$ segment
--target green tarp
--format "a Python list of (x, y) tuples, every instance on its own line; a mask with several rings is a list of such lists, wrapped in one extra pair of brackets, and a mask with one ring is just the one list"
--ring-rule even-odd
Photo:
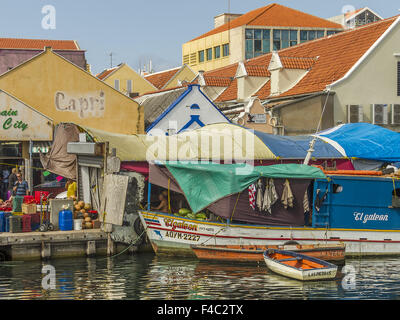
[(287, 164), (263, 166), (258, 166), (254, 167), (246, 164), (232, 164), (196, 163), (196, 164), (176, 162), (164, 162), (165, 166), (172, 174), (184, 193), (189, 204), (193, 212), (198, 212), (205, 208), (216, 201), (230, 195), (241, 192), (257, 181), (260, 177), (275, 178), (302, 179), (307, 179), (326, 178), (323, 172), (318, 168), (310, 166), (295, 164)]

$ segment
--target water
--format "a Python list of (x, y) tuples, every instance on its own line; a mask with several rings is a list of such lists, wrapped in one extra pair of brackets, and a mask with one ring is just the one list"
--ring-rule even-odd
[[(40, 261), (19, 263), (20, 262), (0, 262), (0, 299), (168, 299), (332, 299), (398, 299), (400, 294), (400, 258), (358, 259), (348, 259), (345, 263), (355, 269), (355, 287), (343, 289), (342, 280), (304, 283), (270, 273), (263, 265), (257, 266), (245, 265), (233, 266), (225, 264), (205, 263), (195, 259), (159, 257), (149, 254), (138, 254), (133, 256), (125, 255), (113, 259), (105, 258), (84, 258), (62, 259), (45, 262)], [(56, 290), (44, 290), (41, 285), (44, 274), (41, 273), (42, 267), (47, 264), (54, 265), (56, 272)]]

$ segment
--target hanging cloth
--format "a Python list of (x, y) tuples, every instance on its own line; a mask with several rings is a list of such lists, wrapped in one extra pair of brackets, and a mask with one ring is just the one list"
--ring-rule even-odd
[(248, 187), (249, 194), (249, 202), (250, 206), (254, 211), (256, 208), (256, 186), (257, 185), (253, 184)]
[(262, 211), (263, 201), (263, 183), (262, 179), (259, 179), (257, 183), (257, 196), (256, 200), (257, 208), (261, 211)]
[(264, 195), (263, 202), (263, 211), (267, 211), (270, 214), (272, 214), (271, 209), (271, 207), (275, 204), (278, 199), (278, 197), (273, 180), (274, 179), (268, 179)]
[(304, 195), (303, 203), (304, 213), (309, 212), (310, 210), (309, 205), (308, 192), (307, 189)]
[(293, 208), (294, 204), (294, 197), (292, 193), (288, 179), (286, 179), (284, 185), (284, 189), (282, 194), (281, 201), (285, 209), (288, 209), (288, 207)]

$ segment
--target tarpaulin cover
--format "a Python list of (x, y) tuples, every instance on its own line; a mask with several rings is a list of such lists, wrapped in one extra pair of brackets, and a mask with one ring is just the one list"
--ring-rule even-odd
[(193, 212), (198, 212), (216, 201), (229, 195), (241, 192), (257, 181), (260, 177), (277, 178), (305, 179), (327, 178), (319, 168), (304, 165), (292, 164), (286, 164), (254, 167), (244, 164), (223, 164), (225, 165), (210, 163), (186, 164), (178, 162), (166, 162), (165, 165), (177, 182), (180, 188), (184, 193), (187, 200)]
[[(276, 157), (287, 159), (304, 159), (306, 156), (309, 149), (309, 145), (313, 138), (312, 136), (282, 136), (269, 134), (262, 132), (254, 131), (254, 134), (264, 142)], [(321, 140), (317, 140), (314, 147), (315, 151), (311, 154), (313, 158), (322, 159), (340, 159), (344, 156), (331, 145)]]
[[(310, 183), (310, 179), (289, 179), (292, 192), (294, 196), (294, 204), (293, 208), (287, 208), (286, 210), (279, 199), (271, 208), (271, 214), (252, 209), (249, 204), (249, 195), (246, 189), (239, 193), (229, 195), (210, 204), (207, 208), (216, 215), (231, 220), (263, 225), (294, 226), (304, 226), (304, 210), (303, 201), (304, 195)], [(150, 181), (151, 183), (184, 195), (184, 193), (177, 183), (173, 176), (167, 168), (156, 165), (150, 165)], [(274, 185), (279, 196), (282, 194), (284, 186), (283, 185), (285, 179), (274, 179)], [(174, 207), (174, 198), (172, 195), (172, 206), (173, 212), (177, 212), (182, 207)]]
[(356, 158), (383, 161), (392, 162), (400, 161), (400, 134), (376, 125), (365, 123), (352, 123), (338, 126), (332, 129), (321, 132), (317, 134), (319, 138), (329, 143), (333, 146), (345, 156), (352, 158)]
[(79, 141), (79, 135), (80, 131), (76, 125), (68, 123), (62, 123), (57, 126), (54, 140), (49, 153), (45, 154), (40, 154), (40, 160), (44, 169), (51, 172), (59, 175), (66, 178), (76, 180), (76, 154), (69, 154), (67, 151), (67, 146), (68, 142), (75, 142)]

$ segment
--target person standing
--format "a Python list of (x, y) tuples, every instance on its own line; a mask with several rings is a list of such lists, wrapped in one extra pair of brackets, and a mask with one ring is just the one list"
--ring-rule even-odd
[(12, 195), (13, 193), (13, 189), (17, 180), (17, 168), (12, 168), (11, 174), (8, 177), (8, 191), (10, 191)]
[(23, 180), (22, 177), (21, 173), (18, 173), (16, 174), (17, 180), (15, 183), (13, 190), (15, 191), (15, 195), (18, 196), (22, 196), (29, 195), (29, 187), (27, 181)]

